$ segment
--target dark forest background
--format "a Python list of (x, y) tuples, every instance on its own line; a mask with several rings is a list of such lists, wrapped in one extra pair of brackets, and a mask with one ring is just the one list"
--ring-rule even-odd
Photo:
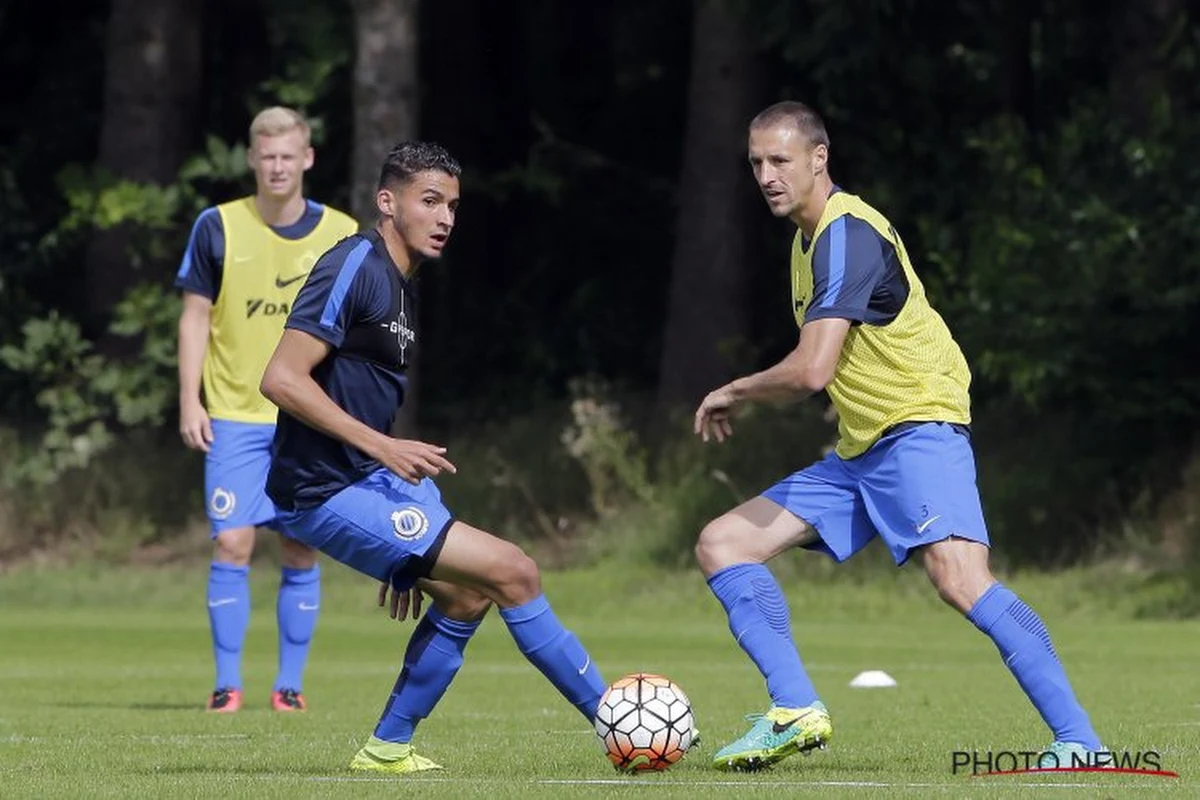
[(202, 515), (200, 459), (184, 451), (176, 433), (174, 274), (193, 218), (205, 206), (254, 189), (243, 159), (250, 116), (268, 103), (295, 105), (314, 120), (317, 155), (306, 193), (368, 219), (378, 159), (395, 140), (416, 136), (441, 141), (466, 165), (460, 220), (444, 261), (422, 274), (420, 398), (404, 425), (421, 437), (450, 443), (461, 471), (444, 489), (470, 519), (563, 553), (595, 552), (615, 530), (645, 534), (652, 558), (679, 561), (702, 519), (815, 458), (834, 435), (822, 401), (748, 414), (731, 447), (703, 449), (688, 439), (686, 417), (706, 391), (731, 375), (768, 365), (795, 345), (785, 264), (792, 228), (767, 214), (745, 162), (745, 124), (762, 105), (797, 98), (818, 108), (831, 131), (833, 178), (877, 207), (899, 228), (935, 303), (972, 362), (981, 484), (994, 535), (1010, 563), (1063, 563), (1105, 551), (1169, 568), (1195, 562), (1200, 494), (1200, 157), (1200, 10), (1187, 0), (946, 0), (617, 0), (582, 4), (544, 0), (119, 0), (89, 3), (11, 0), (0, 5), (0, 558), (61, 544), (114, 556), (170, 542)]

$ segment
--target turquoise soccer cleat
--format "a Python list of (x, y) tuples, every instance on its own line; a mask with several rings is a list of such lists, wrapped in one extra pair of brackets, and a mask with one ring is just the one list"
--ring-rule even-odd
[(1110, 753), (1102, 746), (1097, 750), (1091, 750), (1079, 743), (1056, 741), (1044, 750), (1039, 757), (1037, 769), (1042, 770), (1081, 768), (1111, 768), (1115, 766)]
[(812, 706), (801, 708), (774, 707), (764, 714), (746, 717), (754, 723), (750, 730), (739, 739), (725, 746), (714, 757), (713, 766), (719, 770), (752, 771), (767, 768), (793, 753), (803, 753), (822, 747), (833, 737), (831, 720), (824, 703), (816, 702)]

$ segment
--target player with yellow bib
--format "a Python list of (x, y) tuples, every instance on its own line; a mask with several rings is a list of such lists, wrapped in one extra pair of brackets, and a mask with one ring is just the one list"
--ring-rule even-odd
[(829, 140), (822, 120), (803, 104), (787, 102), (768, 107), (749, 126), (749, 159), (758, 184), (774, 216), (790, 218), (798, 227), (791, 256), (792, 305), (800, 334), (796, 348), (777, 365), (722, 386), (705, 397), (695, 415), (695, 433), (722, 441), (732, 433), (730, 410), (739, 403), (755, 400), (801, 398), (826, 390), (839, 416), (839, 438), (834, 452), (708, 524), (700, 534), (695, 553), (708, 584), (728, 615), (731, 632), (765, 677), (772, 704), (741, 738), (719, 750), (713, 762), (717, 768), (743, 770), (766, 767), (789, 755), (823, 746), (833, 736), (831, 717), (806, 672), (792, 637), (787, 601), (765, 562), (796, 546), (823, 551), (841, 563), (879, 536), (899, 566), (916, 554), (941, 597), (994, 641), (1005, 663), (1055, 736), (1040, 763), (1050, 766), (1095, 760), (1103, 748), (1057, 657), (1045, 627), (1036, 613), (991, 575), (988, 562), (990, 544), (978, 494), (970, 431), (969, 369), (946, 324), (930, 304), (898, 233), (876, 209), (834, 184), (827, 169)]
[[(215, 548), (207, 595), (216, 666), (216, 685), (207, 705), (210, 711), (235, 712), (242, 707), (241, 653), (250, 614), (249, 567), (257, 526), (272, 526), (278, 513), (264, 492), (277, 411), (258, 389), (266, 365), (279, 339), (293, 301), (319, 256), (359, 228), (347, 214), (303, 198), (302, 178), (313, 162), (309, 125), (297, 112), (276, 106), (259, 113), (251, 124), (248, 160), (256, 178), (256, 194), (204, 210), (195, 223), (175, 283), (184, 293), (179, 329), (180, 431), (186, 446), (206, 452), (205, 495)], [(278, 711), (305, 710), (301, 679), (319, 608), (319, 569), (313, 549), (282, 536), (283, 569), (277, 602), (280, 665), (270, 703)]]

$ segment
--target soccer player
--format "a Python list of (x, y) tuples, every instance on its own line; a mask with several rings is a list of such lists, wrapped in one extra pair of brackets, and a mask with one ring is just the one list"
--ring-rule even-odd
[(753, 173), (773, 215), (791, 219), (798, 227), (791, 255), (792, 302), (800, 334), (797, 347), (773, 367), (732, 381), (706, 395), (695, 414), (694, 429), (704, 440), (723, 441), (732, 434), (731, 411), (743, 402), (773, 399), (800, 399), (826, 389), (839, 415), (839, 438), (834, 452), (707, 524), (694, 548), (700, 568), (728, 616), (731, 632), (764, 676), (773, 706), (742, 737), (718, 751), (713, 762), (716, 768), (742, 770), (768, 766), (790, 754), (822, 746), (832, 735), (830, 716), (809, 679), (792, 638), (787, 601), (765, 562), (794, 547), (806, 547), (843, 562), (879, 535), (899, 566), (915, 554), (941, 597), (995, 642), (1005, 663), (1056, 737), (1049, 750), (1065, 765), (1073, 754), (1098, 751), (1102, 745), (1074, 694), (1040, 617), (988, 570), (989, 540), (977, 491), (970, 435), (969, 367), (941, 317), (933, 310), (897, 232), (877, 210), (834, 184), (828, 171), (829, 137), (819, 116), (801, 103), (784, 102), (766, 108), (750, 123), (748, 154)]
[[(183, 291), (183, 308), (179, 322), (180, 433), (186, 446), (204, 452), (207, 512), (215, 545), (209, 576), (207, 598), (216, 669), (215, 687), (206, 706), (212, 712), (236, 713), (242, 706), (241, 652), (250, 616), (249, 570), (257, 526), (274, 526), (276, 511), (264, 491), (277, 410), (259, 391), (259, 382), (295, 296), (318, 256), (359, 227), (348, 215), (304, 198), (301, 179), (314, 160), (308, 123), (294, 110), (274, 106), (259, 113), (250, 124), (248, 161), (256, 180), (256, 194), (203, 210), (195, 223), (175, 283)], [(302, 676), (319, 609), (319, 568), (313, 548), (285, 536), (281, 538), (283, 567), (277, 600), (279, 664), (270, 703), (276, 711), (303, 711)]]
[(431, 478), (455, 470), (442, 446), (390, 437), (389, 431), (407, 390), (406, 370), (417, 346), (415, 273), (422, 262), (439, 257), (454, 227), (459, 200), (460, 165), (439, 145), (408, 141), (393, 147), (383, 164), (376, 197), (379, 220), (376, 228), (346, 239), (321, 258), (301, 290), (263, 378), (262, 392), (281, 409), (266, 490), (279, 509), (283, 532), (381, 582), (380, 603), (391, 586), (393, 615), (403, 618), (411, 598), (415, 608), (423, 590), (434, 602), (412, 634), (398, 679), (371, 738), (352, 759), (350, 769), (402, 774), (441, 768), (412, 749), (413, 729), (431, 712), (461, 666), (466, 645), (493, 603), (521, 651), (590, 722), (606, 687), (594, 662), (575, 636), (561, 625), (541, 591), (538, 566), (518, 547), (454, 518)]

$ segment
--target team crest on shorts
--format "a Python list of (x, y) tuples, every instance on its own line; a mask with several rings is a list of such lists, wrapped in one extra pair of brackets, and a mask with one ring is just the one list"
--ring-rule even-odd
[(210, 514), (214, 519), (221, 520), (227, 519), (234, 511), (236, 504), (236, 495), (232, 492), (221, 487), (216, 487), (213, 492), (209, 502), (209, 508)]
[(391, 520), (395, 534), (399, 538), (406, 541), (420, 538), (427, 532), (429, 525), (428, 517), (419, 509), (411, 506), (394, 511), (391, 516)]

